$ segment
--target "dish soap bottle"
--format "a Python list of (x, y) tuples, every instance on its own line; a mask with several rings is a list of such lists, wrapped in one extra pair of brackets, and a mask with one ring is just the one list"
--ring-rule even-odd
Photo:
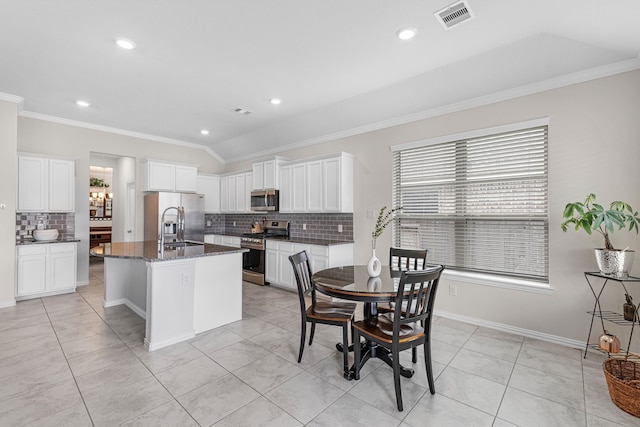
[(625, 294), (626, 301), (627, 302), (623, 304), (623, 316), (625, 320), (630, 321), (634, 321), (635, 315), (635, 307), (632, 301), (632, 297), (628, 294)]

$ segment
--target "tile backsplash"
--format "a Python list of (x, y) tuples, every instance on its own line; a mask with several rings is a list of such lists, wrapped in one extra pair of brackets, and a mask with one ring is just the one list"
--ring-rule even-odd
[(38, 224), (42, 224), (45, 229), (53, 228), (58, 229), (60, 238), (73, 238), (75, 235), (75, 213), (36, 213), (30, 212), (28, 213), (16, 213), (16, 240), (28, 239), (32, 237), (33, 230), (37, 229)]
[[(292, 213), (266, 212), (264, 213), (234, 214), (205, 214), (205, 233), (209, 234), (228, 233), (236, 234), (249, 233), (253, 222), (274, 221), (289, 221), (291, 237), (344, 241), (353, 241), (353, 213), (340, 213), (336, 214), (322, 213), (305, 214), (301, 213)], [(338, 232), (340, 226), (342, 226), (342, 232)]]

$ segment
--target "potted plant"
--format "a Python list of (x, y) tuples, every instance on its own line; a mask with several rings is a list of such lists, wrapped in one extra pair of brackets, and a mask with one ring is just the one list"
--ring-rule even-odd
[(394, 208), (387, 211), (387, 206), (383, 206), (380, 210), (378, 216), (372, 235), (372, 256), (367, 265), (369, 275), (372, 277), (378, 277), (381, 271), (381, 264), (379, 260), (375, 255), (376, 243), (377, 238), (382, 234), (387, 226), (394, 218), (394, 213), (402, 209), (403, 208)]
[(576, 231), (582, 229), (590, 235), (595, 231), (601, 234), (604, 238), (604, 248), (595, 248), (596, 260), (601, 273), (622, 276), (628, 275), (633, 263), (635, 251), (625, 248), (621, 250), (614, 248), (609, 236), (616, 228), (620, 230), (627, 227), (629, 231), (635, 230), (638, 234), (640, 219), (639, 215), (629, 204), (621, 201), (613, 201), (608, 210), (596, 202), (596, 196), (592, 193), (587, 196), (584, 202), (578, 202), (568, 203), (563, 212), (564, 221), (561, 225), (562, 230), (566, 232), (570, 224), (574, 225)]

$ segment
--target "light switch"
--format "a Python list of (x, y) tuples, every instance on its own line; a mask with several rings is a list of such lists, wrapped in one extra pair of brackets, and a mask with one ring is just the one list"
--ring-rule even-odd
[(343, 232), (343, 227), (340, 223), (340, 225), (338, 225), (338, 232), (341, 233)]

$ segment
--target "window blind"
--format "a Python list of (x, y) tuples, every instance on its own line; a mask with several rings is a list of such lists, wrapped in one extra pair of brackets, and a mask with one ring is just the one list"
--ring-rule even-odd
[(402, 207), (393, 224), (394, 246), (399, 247), (428, 249), (428, 261), (460, 270), (516, 276), (522, 278), (545, 281), (548, 276), (547, 125), (531, 128), (447, 142), (442, 142), (394, 151), (393, 159), (393, 207)]

